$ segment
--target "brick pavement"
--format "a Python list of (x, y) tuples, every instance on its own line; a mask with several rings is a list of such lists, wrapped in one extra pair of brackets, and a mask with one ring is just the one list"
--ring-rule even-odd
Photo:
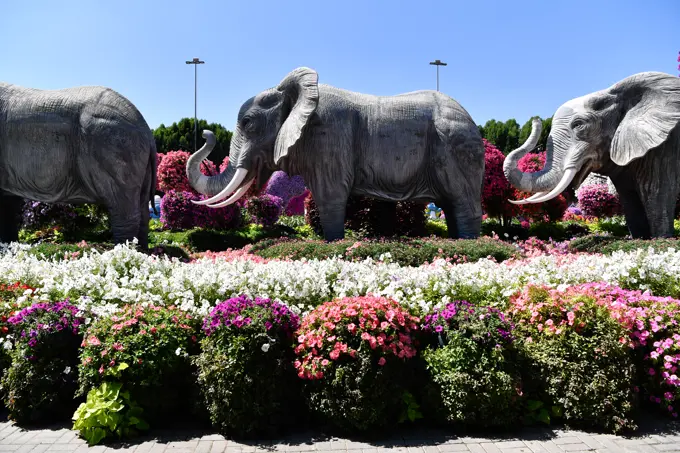
[(442, 431), (406, 430), (381, 442), (370, 442), (336, 438), (327, 438), (312, 434), (296, 436), (276, 442), (245, 443), (228, 440), (219, 435), (189, 429), (183, 430), (155, 430), (150, 434), (129, 443), (90, 447), (72, 431), (65, 427), (56, 427), (49, 429), (22, 429), (9, 422), (0, 422), (0, 452), (25, 453), (61, 452), (66, 453), (200, 453), (315, 452), (377, 453), (387, 451), (402, 453), (439, 453), (460, 452), (483, 453), (539, 453), (582, 452), (586, 451), (603, 453), (650, 452), (680, 452), (680, 424), (655, 421), (653, 426), (643, 429), (633, 438), (563, 429), (539, 429), (525, 430), (511, 437), (459, 437)]

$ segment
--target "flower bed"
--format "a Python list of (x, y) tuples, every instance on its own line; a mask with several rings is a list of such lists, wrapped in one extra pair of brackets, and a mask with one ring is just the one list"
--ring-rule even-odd
[[(456, 264), (442, 259), (425, 265), (411, 267), (370, 259), (354, 261), (340, 259), (266, 260), (235, 253), (229, 260), (210, 254), (190, 263), (142, 254), (123, 244), (105, 252), (89, 250), (65, 260), (39, 258), (26, 246), (14, 245), (0, 250), (0, 275), (2, 306), (14, 311), (3, 344), (9, 344), (11, 364), (2, 381), (11, 415), (18, 420), (67, 419), (73, 415), (76, 376), (87, 399), (75, 414), (76, 428), (93, 444), (112, 437), (126, 437), (159, 423), (153, 412), (174, 416), (189, 412), (186, 405), (173, 405), (183, 397), (198, 403), (216, 428), (227, 434), (251, 435), (281, 431), (306, 419), (325, 422), (341, 430), (377, 432), (419, 419), (467, 427), (511, 427), (519, 424), (566, 422), (618, 432), (635, 429), (642, 408), (655, 410), (676, 419), (680, 402), (680, 253), (674, 249), (615, 252), (610, 255), (568, 253), (560, 245), (528, 241), (522, 247), (528, 258)], [(158, 385), (163, 375), (185, 383), (179, 393)], [(60, 412), (49, 409), (53, 401), (60, 401)], [(27, 379), (39, 372), (45, 379)], [(202, 392), (190, 397), (192, 386)]]

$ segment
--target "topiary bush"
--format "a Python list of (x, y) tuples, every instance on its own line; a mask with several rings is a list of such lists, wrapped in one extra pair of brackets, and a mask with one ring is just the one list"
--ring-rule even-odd
[(506, 156), (497, 148), (485, 139), (482, 139), (485, 147), (485, 169), (482, 193), (482, 206), (485, 213), (490, 217), (498, 219), (504, 225), (508, 224), (517, 211), (516, 206), (508, 201), (513, 198), (515, 191), (505, 176), (503, 169), (503, 164)]
[(192, 192), (169, 189), (161, 199), (161, 214), (160, 219), (164, 228), (172, 230), (184, 230), (193, 228), (195, 226), (194, 215), (194, 206), (198, 206), (190, 202), (200, 200), (199, 196)]
[[(197, 194), (191, 186), (186, 174), (186, 164), (192, 153), (185, 151), (168, 151), (157, 164), (157, 190), (166, 193), (172, 190), (179, 192), (189, 192)], [(212, 176), (219, 173), (214, 163), (208, 160), (204, 160), (200, 166), (202, 173), (207, 176)]]
[(305, 216), (305, 202), (310, 192), (306, 188), (303, 193), (299, 195), (292, 198), (288, 203), (285, 214), (288, 216)]
[(303, 390), (309, 409), (315, 414), (341, 430), (349, 432), (371, 432), (393, 426), (405, 416), (414, 419), (418, 417), (417, 409), (412, 400), (414, 368), (412, 359), (417, 353), (414, 336), (418, 328), (419, 319), (410, 314), (396, 302), (385, 298), (367, 296), (337, 299), (319, 306), (305, 317), (297, 333), (299, 345), (294, 349), (297, 356), (295, 364), (298, 375), (305, 383)]
[(578, 189), (577, 194), (578, 204), (584, 214), (588, 216), (601, 217), (611, 217), (621, 213), (622, 209), (617, 194), (610, 193), (607, 184), (592, 184), (587, 186), (583, 186)]
[(207, 196), (194, 194), (193, 192), (169, 190), (161, 200), (161, 215), (160, 220), (163, 228), (178, 231), (196, 228), (204, 228), (221, 230), (237, 228), (242, 225), (243, 219), (240, 208), (234, 204), (219, 208), (213, 208), (203, 205), (197, 205), (191, 201), (206, 200)]
[(268, 194), (264, 194), (259, 196), (251, 198), (246, 201), (246, 209), (254, 223), (261, 225), (265, 227), (270, 227), (277, 222), (282, 212), (282, 206), (283, 206), (281, 198)]
[(281, 428), (293, 425), (299, 421), (300, 395), (300, 384), (293, 367), (293, 354), (294, 334), (299, 326), (299, 318), (283, 304), (267, 299), (239, 296), (225, 301), (217, 305), (204, 320), (203, 327), (206, 336), (202, 341), (202, 351), (196, 360), (199, 370), (198, 379), (204, 402), (209, 411), (212, 424), (223, 434), (234, 434), (244, 437), (277, 434)]
[(607, 307), (599, 303), (597, 298), (572, 287), (563, 292), (529, 284), (523, 291), (511, 297), (510, 312), (517, 326), (518, 335), (525, 339), (520, 345), (525, 358), (525, 391), (530, 399), (542, 402), (545, 407), (554, 407), (554, 415), (569, 423), (595, 427), (613, 432), (619, 432), (636, 428), (633, 417), (636, 401), (633, 390), (636, 371), (628, 345), (626, 329), (612, 317)]
[(74, 398), (77, 389), (78, 369), (78, 348), (82, 340), (79, 329), (85, 320), (78, 315), (78, 309), (67, 301), (35, 303), (10, 317), (8, 321), (14, 333), (13, 347), (11, 351), (11, 364), (2, 378), (2, 387), (5, 394), (5, 403), (11, 419), (18, 423), (58, 422), (69, 419), (78, 403)]
[(421, 328), (428, 336), (428, 345), (422, 354), (427, 367), (429, 378), (426, 388), (429, 412), (434, 413), (439, 421), (470, 427), (483, 427), (508, 428), (519, 421), (523, 402), (521, 375), (517, 363), (512, 334), (514, 326), (499, 310), (489, 307), (475, 307), (465, 301), (453, 301), (440, 310), (435, 310), (424, 318)]
[[(199, 321), (187, 313), (175, 307), (163, 307), (146, 305), (127, 305), (113, 315), (96, 319), (87, 330), (80, 355), (79, 395), (84, 395), (100, 386), (103, 382), (119, 382), (130, 394), (130, 399), (142, 407), (145, 419), (153, 425), (171, 421), (179, 415), (200, 414), (194, 404), (198, 395), (198, 389), (192, 377), (193, 369), (190, 357), (199, 353)], [(127, 364), (123, 370), (119, 370), (120, 364)]]
[(282, 209), (287, 209), (288, 204), (293, 198), (301, 195), (306, 190), (303, 178), (299, 175), (289, 176), (283, 171), (275, 171), (268, 181), (264, 191), (265, 194), (271, 195), (281, 199)]

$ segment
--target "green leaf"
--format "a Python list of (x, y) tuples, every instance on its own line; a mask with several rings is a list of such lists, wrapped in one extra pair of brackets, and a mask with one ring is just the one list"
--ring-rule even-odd
[(541, 422), (546, 424), (550, 424), (550, 417), (548, 411), (545, 409), (541, 409), (538, 414), (537, 419)]
[(527, 403), (527, 407), (529, 411), (534, 411), (538, 409), (543, 406), (543, 402), (536, 400), (528, 400)]

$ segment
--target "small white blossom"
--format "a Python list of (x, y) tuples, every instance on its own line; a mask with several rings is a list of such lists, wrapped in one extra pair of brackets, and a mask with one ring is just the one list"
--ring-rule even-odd
[(264, 343), (261, 348), (262, 351), (267, 353), (270, 348), (270, 344), (268, 343)]

